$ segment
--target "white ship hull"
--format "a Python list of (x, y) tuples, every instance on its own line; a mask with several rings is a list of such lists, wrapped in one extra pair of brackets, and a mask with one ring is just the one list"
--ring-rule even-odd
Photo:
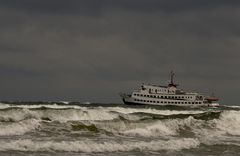
[[(166, 101), (166, 103), (161, 103), (160, 100), (158, 104), (158, 102), (150, 102), (136, 101), (134, 98), (130, 97), (122, 97), (122, 101), (123, 99), (124, 104), (129, 105), (153, 105), (157, 106), (155, 105), (164, 106), (170, 105), (177, 106), (205, 106), (218, 107), (219, 105), (219, 103), (204, 103), (196, 104), (191, 102), (191, 104), (188, 104), (188, 101), (186, 104), (185, 102), (177, 104), (174, 102), (170, 101)], [(155, 100), (150, 100), (153, 101)]]

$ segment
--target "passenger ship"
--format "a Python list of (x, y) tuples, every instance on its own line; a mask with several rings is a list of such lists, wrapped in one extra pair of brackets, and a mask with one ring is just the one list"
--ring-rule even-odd
[(120, 95), (122, 99), (125, 104), (142, 105), (167, 105), (188, 106), (219, 106), (219, 103), (217, 103), (218, 99), (213, 96), (214, 97), (207, 97), (201, 94), (197, 93), (190, 92), (186, 92), (182, 90), (177, 88), (178, 85), (174, 83), (173, 78), (174, 78), (174, 74), (172, 71), (170, 74), (170, 82), (167, 86), (147, 85), (142, 84), (139, 90), (136, 90), (131, 93), (133, 94), (124, 94), (120, 93)]

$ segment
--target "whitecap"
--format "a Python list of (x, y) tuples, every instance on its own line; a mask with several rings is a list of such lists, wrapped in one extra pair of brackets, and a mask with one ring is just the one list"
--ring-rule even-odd
[(184, 139), (166, 140), (168, 141), (163, 140), (153, 141), (148, 142), (142, 141), (135, 142), (125, 141), (121, 142), (111, 141), (106, 142), (86, 141), (62, 141), (58, 142), (54, 141), (33, 141), (28, 139), (18, 140), (6, 142), (1, 142), (0, 151), (16, 150), (21, 151), (52, 151), (85, 152), (111, 152), (124, 151), (141, 150), (139, 151), (147, 150), (152, 151), (171, 150), (175, 151), (178, 150), (194, 148), (198, 147), (200, 143), (197, 139), (189, 138), (182, 138)]

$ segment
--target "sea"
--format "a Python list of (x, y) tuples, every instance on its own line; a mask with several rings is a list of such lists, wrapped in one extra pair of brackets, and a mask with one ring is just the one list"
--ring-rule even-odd
[(240, 106), (201, 107), (152, 106), (130, 106), (122, 104), (108, 104), (68, 102), (2, 102), (0, 105), (0, 156), (66, 156), (166, 156), (217, 156), (221, 155), (228, 156), (235, 156), (240, 155)]

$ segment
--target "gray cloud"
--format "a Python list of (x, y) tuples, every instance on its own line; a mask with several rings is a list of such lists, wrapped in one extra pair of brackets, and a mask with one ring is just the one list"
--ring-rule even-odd
[(121, 91), (130, 91), (142, 82), (161, 83), (166, 83), (168, 72), (173, 69), (177, 74), (178, 82), (183, 84), (182, 88), (209, 93), (213, 91), (221, 98), (224, 104), (236, 104), (236, 95), (239, 88), (238, 80), (240, 75), (237, 71), (240, 64), (239, 42), (240, 22), (238, 18), (239, 14), (239, 1), (194, 1), (184, 0), (180, 2), (175, 0), (169, 1), (142, 0), (136, 1), (61, 1), (24, 1), (0, 1), (0, 43), (1, 99), (6, 100), (85, 100), (105, 102), (120, 102), (117, 93)]

